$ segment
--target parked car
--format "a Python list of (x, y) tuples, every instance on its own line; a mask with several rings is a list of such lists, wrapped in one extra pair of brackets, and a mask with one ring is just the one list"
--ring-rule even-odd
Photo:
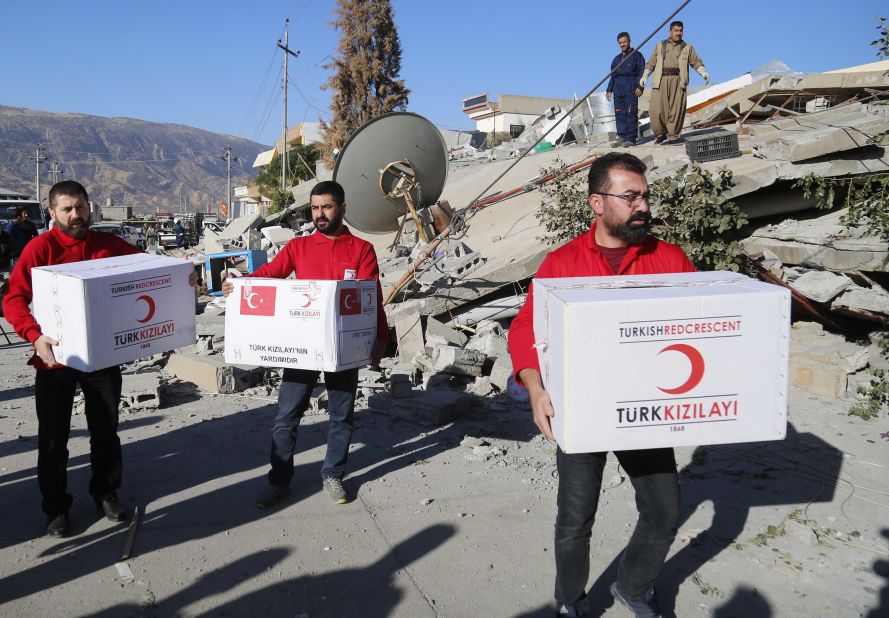
[(92, 230), (113, 234), (120, 237), (134, 246), (139, 246), (138, 241), (137, 234), (132, 233), (128, 230), (128, 226), (124, 226), (123, 224), (110, 222), (99, 222), (101, 223), (96, 223), (91, 226)]

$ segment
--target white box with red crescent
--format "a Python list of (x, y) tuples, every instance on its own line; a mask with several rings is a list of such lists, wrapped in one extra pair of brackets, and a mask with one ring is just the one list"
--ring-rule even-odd
[(555, 413), (551, 424), (559, 446), (567, 453), (597, 452), (784, 439), (787, 425), (790, 312), (790, 291), (730, 271), (656, 275), (538, 279), (533, 282), (535, 340), (544, 384), (549, 392)]
[(378, 303), (376, 280), (282, 280), (250, 277), (231, 279), (234, 289), (226, 300), (225, 337), (225, 359), (227, 363), (328, 371), (337, 371), (364, 366), (370, 363), (373, 345), (376, 339)]
[(53, 348), (56, 359), (63, 364), (82, 371), (94, 371), (193, 344), (196, 338), (195, 307), (195, 293), (188, 280), (195, 267), (189, 262), (171, 257), (146, 254), (129, 255), (32, 268), (31, 272), (33, 288), (33, 314), (43, 334), (61, 342)]

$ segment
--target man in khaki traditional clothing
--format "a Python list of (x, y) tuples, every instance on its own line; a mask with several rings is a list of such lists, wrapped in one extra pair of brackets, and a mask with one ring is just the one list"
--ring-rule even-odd
[(696, 70), (708, 84), (710, 77), (702, 61), (692, 46), (683, 40), (684, 24), (680, 21), (673, 21), (670, 26), (670, 35), (668, 39), (658, 42), (646, 66), (639, 83), (643, 89), (650, 74), (652, 78), (652, 90), (649, 107), (649, 112), (652, 130), (656, 136), (656, 143), (677, 141), (684, 122), (687, 100), (686, 89), (689, 82), (689, 66)]

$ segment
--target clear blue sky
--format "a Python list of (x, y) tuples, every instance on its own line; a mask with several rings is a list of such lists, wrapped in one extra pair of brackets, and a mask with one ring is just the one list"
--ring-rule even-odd
[[(290, 62), (289, 121), (328, 119), (329, 92), (319, 88), (329, 75), (322, 65), (336, 50), (339, 35), (332, 27), (334, 0), (172, 1), (131, 2), (127, 0), (7, 0), (0, 9), (0, 104), (60, 112), (64, 111), (177, 123), (270, 143), (281, 134), (280, 69), (282, 56), (274, 44), (283, 32), (284, 17), (291, 19), (290, 44), (302, 54)], [(678, 0), (640, 0), (633, 2), (539, 1), (392, 0), (403, 49), (402, 76), (411, 91), (409, 109), (447, 128), (474, 128), (460, 108), (462, 98), (485, 92), (495, 99), (502, 93), (568, 98), (586, 93), (606, 72), (616, 51), (615, 34), (627, 29), (637, 44), (682, 2)], [(729, 3), (718, 0), (693, 0), (678, 17), (686, 24), (686, 40), (694, 44), (716, 82), (729, 79), (778, 58), (797, 71), (816, 72), (875, 61), (876, 15), (889, 13), (885, 0), (811, 0), (804, 2)], [(647, 56), (654, 42), (641, 50)]]

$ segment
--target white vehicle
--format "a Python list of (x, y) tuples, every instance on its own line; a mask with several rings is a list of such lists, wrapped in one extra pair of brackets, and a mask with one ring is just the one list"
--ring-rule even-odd
[(43, 210), (38, 202), (24, 194), (11, 191), (4, 189), (0, 189), (0, 220), (4, 224), (12, 218), (12, 214), (16, 207), (26, 207), (28, 215), (28, 220), (32, 222), (40, 233), (47, 231), (46, 221)]
[(134, 246), (139, 246), (138, 241), (137, 234), (129, 231), (133, 229), (120, 223), (108, 222), (99, 222), (90, 226), (90, 229), (97, 231), (113, 234), (120, 237)]

